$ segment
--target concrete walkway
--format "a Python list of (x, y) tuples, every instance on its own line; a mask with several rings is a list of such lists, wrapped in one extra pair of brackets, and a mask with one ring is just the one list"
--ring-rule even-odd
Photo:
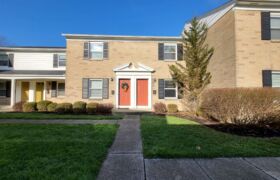
[(130, 115), (120, 122), (120, 126), (114, 142), (105, 161), (104, 162), (98, 177), (99, 180), (144, 180), (142, 179), (151, 180), (171, 180), (173, 179), (178, 180), (189, 179), (208, 180), (255, 180), (280, 180), (280, 158), (226, 158), (204, 159), (143, 159), (140, 129), (140, 116), (136, 115)]
[(140, 116), (136, 115), (126, 115), (124, 120), (120, 121), (120, 126), (114, 142), (112, 146), (106, 159), (103, 164), (98, 177), (99, 180), (145, 180), (144, 165), (144, 161), (142, 151), (142, 144), (140, 132)]
[(0, 122), (0, 124), (91, 124), (95, 125), (98, 124), (116, 124), (120, 121), (118, 120), (61, 120), (63, 119), (59, 120), (60, 119), (55, 120), (51, 119), (52, 120), (36, 120), (18, 119), (1, 119)]

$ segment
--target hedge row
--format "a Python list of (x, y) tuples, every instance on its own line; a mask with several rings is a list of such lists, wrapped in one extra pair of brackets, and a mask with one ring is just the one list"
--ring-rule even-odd
[(169, 113), (177, 113), (178, 111), (178, 106), (175, 104), (169, 104), (166, 106), (167, 105), (161, 102), (159, 103), (155, 103), (154, 106), (154, 112), (157, 114), (164, 114), (168, 112)]
[(14, 111), (19, 112), (49, 112), (63, 114), (69, 113), (82, 114), (86, 114), (84, 113), (91, 114), (110, 114), (112, 113), (113, 105), (109, 103), (105, 104), (101, 104), (93, 102), (87, 104), (86, 102), (78, 101), (72, 104), (70, 103), (56, 103), (49, 101), (41, 101), (37, 103), (35, 102), (29, 102), (23, 103), (25, 102), (20, 102), (16, 103), (13, 107)]

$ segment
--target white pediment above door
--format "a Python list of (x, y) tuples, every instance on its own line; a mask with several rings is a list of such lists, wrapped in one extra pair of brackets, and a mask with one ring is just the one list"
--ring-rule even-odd
[(154, 70), (153, 68), (146, 66), (140, 63), (127, 63), (129, 64), (125, 64), (121, 66), (117, 67), (114, 69), (112, 70), (115, 72), (153, 72)]

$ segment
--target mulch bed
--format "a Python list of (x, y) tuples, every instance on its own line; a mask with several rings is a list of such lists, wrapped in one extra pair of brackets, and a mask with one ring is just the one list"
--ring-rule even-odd
[(185, 113), (179, 113), (175, 114), (171, 114), (178, 117), (183, 118), (189, 119), (195, 121), (208, 127), (216, 130), (219, 131), (236, 135), (243, 136), (260, 137), (264, 138), (273, 137), (280, 137), (280, 125), (276, 124), (268, 126), (246, 125), (226, 124), (220, 123), (216, 121), (210, 120), (200, 117), (193, 116), (189, 114)]

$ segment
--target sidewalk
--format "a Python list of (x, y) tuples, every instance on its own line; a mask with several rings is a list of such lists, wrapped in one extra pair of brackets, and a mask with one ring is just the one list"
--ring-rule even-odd
[(143, 159), (140, 126), (140, 116), (136, 115), (125, 116), (125, 119), (120, 122), (120, 127), (115, 140), (103, 165), (99, 174), (98, 179), (103, 180), (141, 180), (145, 179), (150, 180), (170, 180), (174, 179), (176, 180), (191, 179), (204, 180), (206, 179), (215, 180), (280, 180), (280, 158), (225, 158), (203, 159)]
[(0, 124), (94, 124), (92, 125), (101, 124), (116, 124), (120, 121), (118, 120), (64, 120), (60, 119), (42, 120), (37, 120), (19, 119), (1, 119), (0, 122)]

